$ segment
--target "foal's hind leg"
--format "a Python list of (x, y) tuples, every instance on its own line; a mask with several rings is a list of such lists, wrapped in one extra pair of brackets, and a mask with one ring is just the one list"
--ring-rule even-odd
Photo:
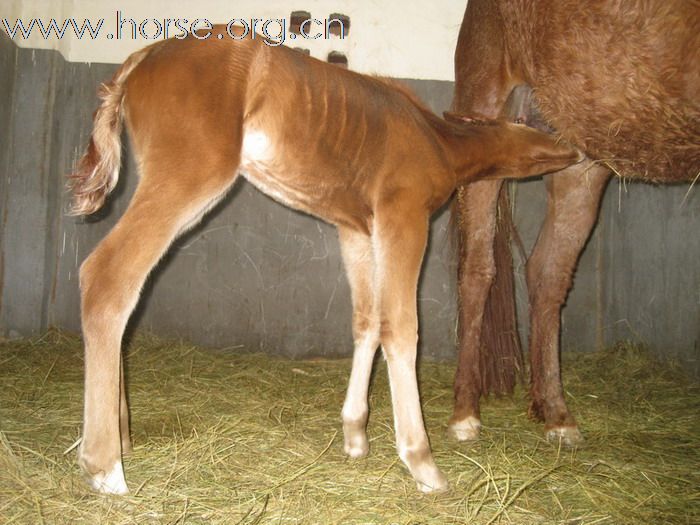
[(132, 450), (132, 445), (130, 435), (129, 414), (126, 393), (124, 372), (123, 357), (120, 352), (120, 428), (121, 446), (122, 454), (129, 454)]
[[(380, 305), (380, 336), (382, 347), (387, 363), (390, 382), (398, 454), (411, 473), (421, 491), (428, 492), (443, 490), (447, 487), (447, 480), (434, 463), (423, 421), (416, 375), (416, 360), (418, 333), (417, 302), (417, 285), (420, 268), (427, 241), (428, 225), (428, 213), (422, 211), (419, 203), (390, 204), (379, 206), (374, 219), (373, 240), (376, 265), (376, 283)], [(401, 202), (396, 196), (394, 202)]]
[(84, 262), (80, 270), (82, 323), (85, 346), (85, 398), (83, 436), (79, 451), (79, 463), (93, 488), (106, 493), (122, 494), (127, 492), (121, 460), (122, 448), (127, 437), (123, 426), (129, 417), (121, 384), (120, 347), (124, 329), (147, 275), (179, 232), (198, 218), (205, 209), (230, 186), (235, 177), (238, 158), (218, 162), (210, 156), (191, 155), (187, 157), (145, 160), (143, 178), (124, 216)]
[(368, 416), (368, 390), (374, 356), (379, 343), (379, 314), (374, 294), (374, 262), (371, 238), (365, 234), (345, 228), (339, 228), (339, 234), (343, 259), (352, 293), (353, 313), (353, 328), (354, 348), (352, 369), (345, 401), (342, 410), (345, 453), (352, 457), (363, 457), (368, 453), (369, 445), (366, 433), (366, 427)]
[(570, 446), (582, 441), (582, 437), (564, 399), (560, 374), (559, 349), (561, 310), (568, 293), (579, 256), (588, 238), (597, 218), (600, 200), (610, 176), (607, 169), (585, 163), (564, 170), (547, 178), (548, 209), (545, 221), (532, 254), (527, 264), (527, 279), (530, 298), (531, 318), (530, 356), (531, 362), (531, 397), (530, 416), (545, 421), (545, 431), (548, 439), (558, 439)]

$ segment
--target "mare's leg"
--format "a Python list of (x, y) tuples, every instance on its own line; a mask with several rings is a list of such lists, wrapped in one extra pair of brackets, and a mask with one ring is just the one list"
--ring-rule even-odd
[[(466, 256), (460, 253), (460, 332), (458, 369), (455, 381), (455, 409), (449, 423), (449, 434), (461, 440), (477, 439), (480, 427), (479, 402), (483, 383), (480, 368), (481, 359), (499, 369), (507, 365), (494, 363), (495, 359), (487, 350), (481, 356), (482, 324), (488, 330), (496, 330), (492, 326), (501, 313), (510, 318), (508, 331), (515, 325), (513, 302), (504, 305), (502, 298), (492, 297), (495, 313), (489, 312), (484, 317), (484, 309), (495, 278), (511, 280), (511, 275), (506, 276), (500, 263), (497, 271), (493, 252), (497, 195), (501, 184), (497, 182), (485, 182), (460, 190), (458, 207), (462, 241), (468, 243)], [(500, 116), (513, 120), (527, 121), (529, 97), (526, 91), (514, 87), (528, 81), (521, 54), (517, 48), (510, 50), (507, 35), (512, 29), (511, 14), (518, 10), (504, 7), (502, 3), (489, 0), (470, 0), (467, 5), (455, 53), (455, 94), (452, 105), (453, 110), (466, 115), (493, 118)], [(520, 353), (519, 342), (502, 347), (502, 351), (515, 357)]]
[(124, 329), (147, 275), (177, 235), (201, 216), (204, 210), (233, 183), (238, 163), (237, 155), (225, 150), (227, 160), (219, 150), (209, 151), (205, 147), (194, 153), (185, 148), (154, 148), (148, 151), (168, 152), (167, 158), (144, 158), (142, 179), (124, 216), (84, 262), (80, 272), (82, 322), (85, 345), (85, 398), (83, 436), (79, 451), (79, 463), (93, 488), (106, 493), (122, 494), (127, 492), (121, 459), (123, 445), (128, 444), (128, 411), (124, 394), (120, 347)]
[(459, 188), (457, 196), (458, 220), (460, 243), (463, 248), (460, 254), (459, 287), (460, 307), (459, 311), (460, 347), (454, 390), (455, 400), (454, 412), (449, 422), (448, 433), (460, 441), (477, 439), (481, 428), (479, 402), (481, 394), (480, 353), (482, 322), (485, 305), (496, 271), (493, 248), (496, 220), (496, 205), (502, 181), (480, 181)]
[(351, 289), (353, 308), (353, 328), (354, 350), (352, 368), (347, 392), (342, 411), (345, 453), (352, 457), (363, 457), (368, 453), (369, 445), (366, 433), (366, 427), (368, 416), (368, 390), (374, 356), (379, 343), (379, 315), (374, 294), (374, 262), (371, 238), (366, 234), (345, 228), (339, 228), (339, 235), (343, 259)]
[(532, 254), (527, 264), (527, 276), (531, 313), (530, 357), (531, 361), (531, 403), (529, 413), (535, 419), (544, 420), (546, 436), (550, 439), (561, 439), (563, 443), (571, 446), (583, 440), (574, 418), (569, 412), (564, 399), (560, 374), (559, 349), (561, 310), (568, 293), (579, 256), (597, 219), (601, 197), (610, 177), (609, 171), (602, 167), (584, 163), (566, 169), (546, 178), (548, 197), (547, 215)]
[[(500, 264), (498, 269), (494, 257), (494, 236), (509, 237), (504, 233), (496, 233), (498, 193), (502, 186), (500, 181), (481, 181), (458, 189), (456, 205), (458, 213), (458, 224), (462, 249), (459, 255), (459, 293), (460, 303), (458, 368), (455, 380), (455, 408), (448, 427), (448, 433), (459, 441), (478, 439), (481, 428), (479, 402), (485, 383), (481, 374), (483, 366), (493, 363), (497, 370), (509, 365), (497, 361), (490, 349), (486, 349), (487, 354), (482, 356), (482, 339), (484, 332), (499, 319), (499, 315), (485, 315), (486, 303), (496, 278), (504, 281), (512, 279), (512, 275), (504, 275), (506, 271), (513, 273), (510, 265)], [(489, 117), (495, 116), (500, 106), (500, 117), (512, 122), (522, 122), (546, 132), (551, 132), (532, 102), (532, 89), (524, 84), (514, 86), (502, 106), (498, 105), (513, 79), (503, 75), (493, 74), (494, 84), (487, 84), (490, 93), (497, 93), (501, 96), (495, 106), (485, 102), (489, 97), (474, 98), (469, 89), (463, 90), (468, 101)], [(511, 297), (509, 307), (501, 297), (493, 302), (501, 312), (513, 321), (508, 326), (491, 327), (499, 331), (516, 329), (514, 314), (509, 314), (508, 310), (515, 312), (515, 297)], [(506, 353), (515, 356), (521, 354), (519, 341)], [(509, 246), (511, 241), (508, 237), (504, 242)], [(509, 209), (500, 213), (510, 213)]]
[(375, 215), (372, 237), (376, 264), (376, 278), (381, 322), (380, 337), (383, 351), (387, 361), (391, 392), (398, 454), (408, 468), (421, 491), (429, 492), (446, 489), (447, 480), (434, 463), (423, 421), (416, 375), (416, 360), (418, 333), (417, 302), (417, 284), (428, 235), (428, 213), (421, 211), (420, 204), (402, 202), (399, 196), (394, 196), (391, 202), (380, 204)]

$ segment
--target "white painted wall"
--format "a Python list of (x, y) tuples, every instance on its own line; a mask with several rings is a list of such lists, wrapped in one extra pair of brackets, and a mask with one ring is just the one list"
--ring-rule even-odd
[[(27, 41), (17, 34), (13, 40), (21, 47), (57, 49), (68, 61), (120, 63), (133, 51), (153, 41), (142, 39), (132, 40), (130, 35), (120, 40), (108, 39), (107, 34), (116, 32), (117, 9), (121, 11), (123, 17), (137, 20), (175, 18), (193, 20), (204, 17), (213, 23), (227, 22), (233, 18), (288, 19), (292, 10), (308, 10), (314, 18), (323, 19), (336, 12), (351, 16), (350, 35), (345, 39), (287, 41), (287, 45), (307, 47), (315, 57), (325, 59), (330, 50), (341, 51), (347, 55), (351, 69), (366, 73), (374, 73), (388, 76), (421, 79), (453, 80), (453, 56), (460, 24), (467, 0), (433, 0), (427, 1), (381, 0), (290, 0), (202, 0), (195, 2), (176, 0), (120, 0), (116, 2), (93, 0), (2, 0), (0, 11), (0, 28), (6, 18), (12, 28), (16, 19), (22, 19), (27, 26), (33, 18), (40, 18), (47, 24), (52, 16), (60, 23), (72, 16), (80, 27), (85, 19), (92, 19), (95, 26), (101, 17), (104, 22), (98, 38), (94, 40), (86, 36), (79, 40), (70, 29), (63, 39), (53, 36), (46, 41), (35, 27)], [(145, 27), (154, 33), (156, 26), (152, 23)], [(269, 25), (270, 32), (278, 32), (277, 26)]]

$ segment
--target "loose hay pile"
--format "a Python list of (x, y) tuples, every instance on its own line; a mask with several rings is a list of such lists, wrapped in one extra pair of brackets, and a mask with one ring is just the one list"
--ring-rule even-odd
[(124, 462), (131, 495), (121, 498), (94, 495), (82, 481), (73, 452), (63, 453), (81, 434), (83, 352), (79, 340), (53, 331), (40, 339), (0, 343), (0, 523), (320, 523), (414, 524), (485, 523), (700, 523), (700, 389), (675, 370), (656, 362), (635, 346), (621, 345), (607, 352), (564, 357), (568, 400), (587, 437), (586, 447), (575, 451), (560, 450), (542, 440), (542, 427), (527, 420), (523, 389), (512, 399), (491, 399), (483, 405), (483, 438), (473, 445), (453, 443), (444, 436), (452, 402), (453, 365), (423, 363), (419, 369), (425, 417), (437, 463), (449, 477), (452, 489), (444, 495), (420, 496), (394, 451), (391, 409), (384, 363), (378, 360), (371, 390), (370, 457), (351, 461), (343, 455), (339, 415), (351, 361), (291, 361), (224, 351), (205, 351), (192, 346), (138, 336), (127, 349), (127, 373), (135, 450)]

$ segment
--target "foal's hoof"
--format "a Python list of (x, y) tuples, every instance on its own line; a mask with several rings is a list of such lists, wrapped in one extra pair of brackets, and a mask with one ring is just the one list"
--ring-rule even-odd
[(128, 493), (128, 491), (121, 462), (117, 462), (111, 470), (107, 473), (102, 472), (92, 475), (86, 474), (86, 480), (91, 487), (98, 492), (106, 494), (120, 495), (124, 495)]
[(425, 445), (409, 451), (408, 450), (400, 451), (399, 455), (408, 469), (416, 483), (419, 491), (425, 493), (435, 493), (447, 490), (448, 486), (448, 482), (446, 477), (436, 465), (429, 447)]
[(344, 451), (350, 458), (361, 458), (366, 456), (369, 451), (369, 444), (365, 429), (365, 421), (359, 422), (351, 421), (347, 421), (343, 423), (344, 441)]
[(344, 450), (345, 454), (354, 459), (362, 458), (368, 455), (369, 450), (369, 446), (366, 439), (363, 441), (358, 440), (354, 440), (351, 442), (346, 442), (344, 446)]
[(480, 420), (471, 416), (469, 416), (464, 419), (457, 421), (450, 421), (447, 431), (449, 437), (461, 442), (466, 441), (474, 441), (479, 438), (481, 425)]
[(446, 477), (439, 469), (435, 468), (435, 472), (431, 473), (428, 479), (420, 480), (416, 479), (417, 489), (421, 492), (427, 494), (434, 494), (444, 492), (448, 490), (449, 484)]
[(545, 433), (547, 441), (554, 443), (560, 443), (568, 447), (576, 447), (582, 445), (585, 441), (582, 435), (576, 426), (561, 426), (559, 427), (554, 427), (546, 429)]

